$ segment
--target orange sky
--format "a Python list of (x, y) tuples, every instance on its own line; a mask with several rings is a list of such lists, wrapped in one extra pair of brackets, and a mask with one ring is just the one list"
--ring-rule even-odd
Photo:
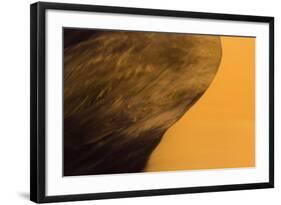
[(147, 166), (146, 171), (162, 171), (185, 170), (199, 169), (222, 168), (249, 167), (255, 166), (255, 38), (229, 37), (221, 37), (223, 53), (221, 64), (218, 72), (214, 80), (208, 89), (198, 102), (171, 128), (166, 133), (158, 147), (154, 151)]

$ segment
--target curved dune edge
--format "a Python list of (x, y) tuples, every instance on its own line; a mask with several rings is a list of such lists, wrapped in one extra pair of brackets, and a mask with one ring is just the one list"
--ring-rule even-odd
[(255, 81), (255, 38), (221, 37), (222, 43), (223, 55), (220, 67), (212, 83), (205, 93), (195, 105), (176, 123), (166, 132), (161, 142), (152, 154), (145, 171), (165, 171), (188, 170), (228, 168), (247, 167), (251, 167), (255, 166)]

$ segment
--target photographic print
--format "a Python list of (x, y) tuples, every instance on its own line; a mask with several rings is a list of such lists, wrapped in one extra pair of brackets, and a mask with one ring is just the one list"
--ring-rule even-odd
[(74, 4), (38, 2), (31, 5), (30, 28), (30, 95), (30, 199), (38, 203), (104, 199), (236, 190), (274, 188), (274, 18), (272, 17), (135, 8)]
[(164, 171), (251, 167), (255, 166), (255, 56), (255, 37), (227, 36), (131, 31), (122, 31), (68, 28), (64, 28), (64, 176)]

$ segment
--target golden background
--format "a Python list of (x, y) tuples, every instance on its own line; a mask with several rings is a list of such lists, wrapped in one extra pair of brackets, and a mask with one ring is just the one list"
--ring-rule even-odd
[(223, 168), (250, 167), (255, 166), (255, 38), (233, 37), (221, 37), (223, 53), (221, 63), (217, 75), (206, 92), (192, 108), (172, 127), (167, 131), (158, 147), (154, 150), (145, 171), (162, 171), (185, 170)]

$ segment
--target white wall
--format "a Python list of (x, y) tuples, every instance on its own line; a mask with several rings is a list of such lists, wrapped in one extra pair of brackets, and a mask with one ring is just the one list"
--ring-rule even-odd
[[(0, 20), (1, 25), (0, 29), (0, 136), (1, 141), (0, 146), (0, 204), (32, 204), (28, 201), (29, 185), (29, 4), (35, 1), (12, 0), (8, 1), (1, 1), (0, 12), (1, 17)], [(281, 73), (278, 67), (280, 67), (280, 59), (277, 57), (275, 62), (276, 95), (275, 121), (276, 127), (275, 133), (276, 188), (274, 189), (211, 193), (181, 195), (171, 196), (132, 198), (124, 199), (104, 200), (93, 202), (73, 202), (68, 204), (135, 204), (139, 205), (148, 204), (203, 204), (214, 205), (261, 204), (280, 204), (281, 196), (281, 179), (279, 176), (281, 169), (280, 158), (281, 150), (280, 146), (281, 142), (279, 137), (281, 134), (280, 124), (281, 120), (281, 112), (279, 104), (281, 103), (281, 95), (279, 89), (281, 89)], [(275, 34), (276, 38), (275, 45), (276, 58), (281, 50), (280, 41), (281, 27), (280, 22), (281, 16), (279, 0), (234, 0), (230, 1), (224, 0), (195, 0), (191, 1), (185, 0), (172, 0), (168, 1), (160, 0), (103, 0), (65, 1), (61, 0), (61, 2), (93, 4), (135, 7), (140, 7), (208, 12), (231, 13), (253, 15), (264, 15), (275, 16)]]

